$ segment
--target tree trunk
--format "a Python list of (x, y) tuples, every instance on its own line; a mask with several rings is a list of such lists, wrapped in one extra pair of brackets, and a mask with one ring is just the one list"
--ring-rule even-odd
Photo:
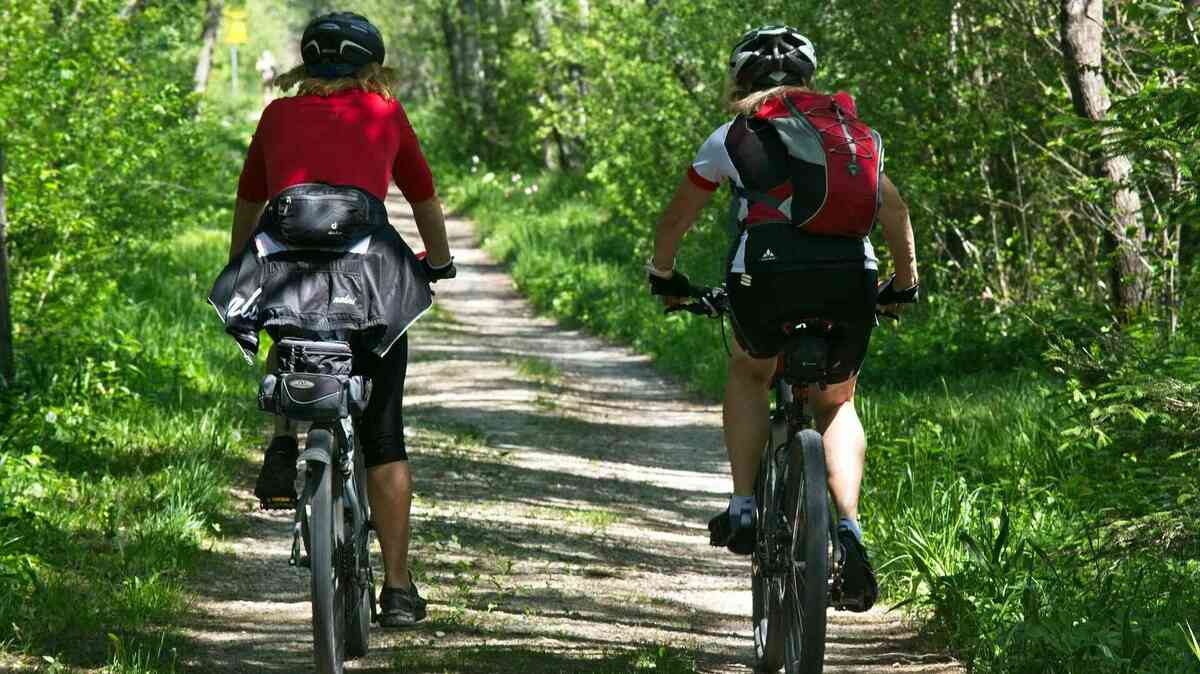
[(488, 46), (484, 45), (483, 28), (497, 18), (495, 9), (485, 0), (453, 0), (442, 5), (441, 20), (444, 40), (449, 61), (452, 87), (456, 103), (464, 128), (476, 130), (485, 148), (494, 148), (500, 131), (497, 125), (498, 106), (492, 83), (488, 81)]
[(148, 0), (129, 0), (118, 14), (121, 19), (130, 19), (143, 11), (146, 7), (148, 3)]
[(223, 0), (207, 0), (202, 31), (202, 43), (194, 75), (194, 92), (199, 93), (205, 92), (211, 71), (215, 46), (223, 9)]
[[(1114, 189), (1105, 236), (1113, 257), (1110, 268), (1111, 297), (1118, 319), (1127, 322), (1143, 308), (1149, 296), (1150, 270), (1142, 255), (1146, 237), (1145, 226), (1141, 216), (1141, 202), (1138, 192), (1128, 184), (1133, 165), (1125, 155), (1099, 157), (1099, 177), (1107, 179)], [(1060, 18), (1066, 77), (1077, 114), (1093, 122), (1100, 122), (1105, 118), (1111, 104), (1102, 69), (1104, 25), (1103, 0), (1062, 0)]]
[(0, 143), (0, 385), (7, 385), (14, 377), (13, 339), (10, 308), (7, 251), (6, 189), (4, 180), (5, 166), (5, 147)]

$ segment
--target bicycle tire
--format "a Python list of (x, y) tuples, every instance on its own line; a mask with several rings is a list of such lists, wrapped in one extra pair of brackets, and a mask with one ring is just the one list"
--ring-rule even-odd
[(788, 456), (786, 509), (791, 521), (793, 538), (791, 545), (793, 563), (785, 578), (783, 605), (785, 629), (785, 644), (784, 669), (787, 674), (820, 674), (823, 670), (830, 571), (830, 515), (824, 447), (820, 434), (811, 429), (804, 429), (793, 438)]
[(346, 638), (345, 653), (347, 660), (365, 656), (369, 648), (369, 633), (372, 613), (373, 589), (370, 570), (370, 541), (367, 526), (369, 515), (368, 497), (365, 489), (366, 472), (362, 451), (355, 451), (353, 483), (360, 510), (357, 514), (347, 507), (345, 520), (352, 535), (351, 545), (355, 547), (356, 568), (351, 570), (353, 577), (346, 579), (348, 599), (346, 606)]
[[(777, 577), (768, 574), (763, 567), (764, 562), (757, 551), (752, 559), (752, 614), (756, 659), (756, 671), (777, 671), (783, 664), (783, 641), (777, 634), (781, 621), (781, 598), (782, 585)], [(767, 523), (775, 518), (776, 509), (768, 505), (770, 500), (768, 495), (774, 493), (775, 471), (768, 469), (760, 472), (755, 492), (759, 507), (758, 515), (763, 537), (768, 540), (774, 536), (774, 527)]]
[[(318, 461), (309, 460), (307, 478), (309, 492), (310, 524), (310, 574), (314, 660), (318, 674), (342, 674), (345, 651), (346, 612), (345, 607), (346, 590), (339, 573), (339, 553), (345, 542), (344, 502), (341, 496), (342, 479), (335, 479), (335, 468)], [(333, 437), (326, 429), (311, 429), (308, 435), (309, 447), (325, 442), (333, 456)]]
[(791, 388), (780, 381), (775, 384), (776, 403), (771, 422), (769, 444), (761, 462), (755, 486), (760, 543), (752, 560), (752, 614), (756, 660), (755, 671), (776, 672), (784, 665), (783, 581), (777, 576), (768, 575), (762, 567), (762, 545), (775, 538), (784, 503), (784, 490), (779, 487), (780, 471), (776, 465), (776, 449), (787, 443), (787, 426), (781, 414), (793, 401)]

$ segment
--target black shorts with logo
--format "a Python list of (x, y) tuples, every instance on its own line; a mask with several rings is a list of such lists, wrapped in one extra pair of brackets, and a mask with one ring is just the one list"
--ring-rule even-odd
[(862, 254), (862, 240), (829, 241), (827, 236), (815, 246), (808, 235), (796, 233), (794, 227), (752, 227), (745, 246), (746, 273), (729, 272), (726, 282), (735, 337), (746, 352), (755, 358), (769, 358), (781, 353), (787, 339), (782, 329), (785, 323), (801, 319), (823, 319), (831, 321), (837, 326), (830, 339), (830, 383), (838, 383), (851, 377), (862, 368), (875, 322), (877, 272), (874, 261), (852, 256)]

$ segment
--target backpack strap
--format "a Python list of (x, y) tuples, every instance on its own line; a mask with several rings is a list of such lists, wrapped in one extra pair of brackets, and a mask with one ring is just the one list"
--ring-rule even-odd
[(797, 107), (787, 96), (781, 96), (782, 101), (789, 111), (790, 115), (794, 117), (804, 119), (805, 115)]

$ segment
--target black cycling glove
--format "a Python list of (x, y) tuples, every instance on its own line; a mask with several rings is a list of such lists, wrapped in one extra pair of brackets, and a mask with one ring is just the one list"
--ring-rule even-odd
[(652, 273), (648, 273), (648, 278), (652, 295), (672, 297), (689, 297), (693, 295), (693, 288), (687, 276), (679, 271), (675, 271), (670, 278), (665, 279)]
[(886, 306), (896, 304), (902, 304), (917, 303), (919, 295), (919, 284), (914, 284), (911, 288), (904, 290), (896, 290), (894, 286), (895, 282), (895, 274), (877, 290), (877, 305)]
[(420, 259), (422, 268), (430, 283), (435, 283), (439, 280), (455, 278), (457, 273), (456, 267), (453, 262), (453, 258), (444, 266), (435, 268), (429, 262), (427, 256)]

